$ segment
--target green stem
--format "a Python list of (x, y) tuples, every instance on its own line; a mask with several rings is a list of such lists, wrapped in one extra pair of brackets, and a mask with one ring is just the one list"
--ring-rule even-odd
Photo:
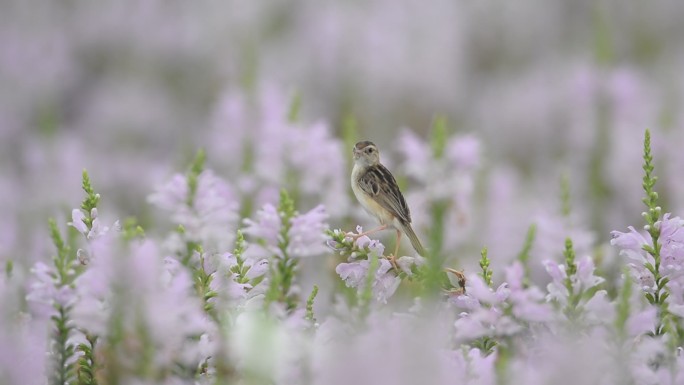
[(316, 320), (314, 317), (313, 307), (315, 298), (316, 298), (319, 289), (317, 285), (314, 285), (311, 293), (307, 300), (306, 307), (306, 316), (305, 318), (315, 324)]
[(370, 305), (372, 301), (373, 297), (373, 284), (375, 277), (376, 272), (380, 265), (378, 255), (372, 254), (369, 261), (369, 265), (364, 288), (360, 295), (359, 301), (361, 305), (360, 319), (365, 320), (368, 315), (370, 311)]
[(51, 385), (66, 385), (70, 383), (73, 375), (73, 365), (68, 362), (74, 353), (74, 346), (68, 342), (69, 336), (72, 329), (69, 325), (68, 310), (60, 305), (57, 308), (58, 314), (52, 317), (56, 327), (53, 338), (55, 358), (54, 363), (55, 367), (52, 378), (50, 382)]
[(528, 229), (527, 234), (526, 232), (525, 242), (522, 249), (516, 258), (521, 262), (524, 270), (523, 283), (524, 287), (529, 287), (530, 283), (530, 269), (529, 264), (530, 252), (533, 246), (536, 235), (536, 224), (531, 224)]

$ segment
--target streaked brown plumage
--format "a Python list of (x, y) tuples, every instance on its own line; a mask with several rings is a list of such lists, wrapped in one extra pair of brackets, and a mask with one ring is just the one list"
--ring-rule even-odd
[(352, 171), (351, 184), (355, 195), (366, 211), (377, 218), (381, 225), (379, 228), (363, 233), (367, 234), (391, 227), (397, 230), (397, 244), (395, 250), (395, 257), (398, 251), (402, 231), (407, 235), (413, 247), (420, 256), (425, 255), (425, 251), (420, 241), (411, 227), (411, 218), (410, 211), (394, 177), (388, 169), (380, 163), (379, 152), (374, 144), (368, 141), (362, 141), (355, 145), (353, 151), (355, 164)]

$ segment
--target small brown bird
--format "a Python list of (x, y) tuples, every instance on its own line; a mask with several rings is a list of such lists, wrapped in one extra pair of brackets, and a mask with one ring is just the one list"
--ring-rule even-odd
[(394, 258), (398, 254), (402, 231), (407, 235), (413, 247), (419, 255), (424, 256), (425, 250), (412, 228), (410, 211), (402, 194), (399, 189), (395, 179), (389, 170), (380, 163), (380, 155), (376, 145), (369, 141), (363, 141), (356, 143), (353, 149), (354, 164), (351, 176), (352, 189), (357, 199), (368, 213), (377, 218), (382, 226), (355, 236), (358, 237), (389, 228), (395, 228), (397, 236)]

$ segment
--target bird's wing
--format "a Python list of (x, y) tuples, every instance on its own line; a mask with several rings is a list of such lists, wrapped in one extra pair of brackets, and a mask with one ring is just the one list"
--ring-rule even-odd
[(411, 223), (410, 211), (403, 196), (398, 187), (396, 180), (387, 168), (379, 164), (374, 166), (369, 167), (365, 173), (360, 177), (358, 183), (360, 188), (384, 208), (388, 210), (403, 222)]

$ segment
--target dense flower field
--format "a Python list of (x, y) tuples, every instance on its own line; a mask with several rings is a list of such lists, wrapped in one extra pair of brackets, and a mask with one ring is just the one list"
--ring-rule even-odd
[[(436, 0), (367, 2), (300, 0), (290, 2), (81, 0), (42, 3), (8, 0), (0, 15), (0, 384), (246, 384), (475, 384), (684, 384), (684, 114), (684, 38), (683, 7), (678, 1), (651, 3), (527, 0), (513, 2)], [(417, 256), (405, 237), (396, 256), (393, 230), (358, 236), (377, 225), (362, 209), (350, 189), (352, 146), (359, 140), (375, 141), (407, 200), (415, 230), (428, 252)]]
[[(530, 251), (538, 233), (533, 225), (515, 261), (505, 266), (502, 278), (495, 280), (486, 248), (482, 248), (478, 270), (461, 272), (451, 267), (441, 240), (455, 231), (442, 216), (431, 227), (431, 248), (425, 257), (409, 253), (391, 261), (381, 241), (360, 235), (361, 225), (353, 231), (329, 228), (328, 221), (335, 216), (322, 204), (304, 212), (298, 211), (291, 192), (283, 188), (275, 202), (261, 205), (253, 216), (239, 220), (240, 199), (231, 184), (206, 167), (204, 152), (200, 151), (186, 172), (175, 174), (147, 197), (150, 204), (157, 207), (171, 227), (158, 235), (150, 235), (133, 220), (107, 222), (99, 216), (100, 197), (85, 170), (82, 176), (83, 200), (66, 223), (49, 222), (54, 257), (36, 262), (24, 282), (16, 277), (8, 260), (2, 282), (3, 312), (3, 378), (12, 383), (216, 383), (334, 384), (339, 383), (558, 383), (571, 374), (577, 383), (680, 383), (684, 381), (683, 332), (684, 302), (682, 263), (684, 256), (684, 220), (662, 212), (657, 194), (649, 130), (645, 135), (643, 159), (644, 230), (613, 231), (610, 243), (618, 249), (623, 273), (614, 277), (598, 272), (595, 256), (577, 255), (571, 236), (564, 239), (562, 260), (546, 259), (541, 263), (548, 277), (544, 286), (531, 273)], [(461, 156), (476, 142), (439, 136), (423, 165), (437, 171), (442, 161), (471, 164), (473, 159), (449, 160), (449, 153), (438, 150), (451, 142)], [(426, 207), (440, 210), (458, 195), (453, 192), (427, 199)]]

